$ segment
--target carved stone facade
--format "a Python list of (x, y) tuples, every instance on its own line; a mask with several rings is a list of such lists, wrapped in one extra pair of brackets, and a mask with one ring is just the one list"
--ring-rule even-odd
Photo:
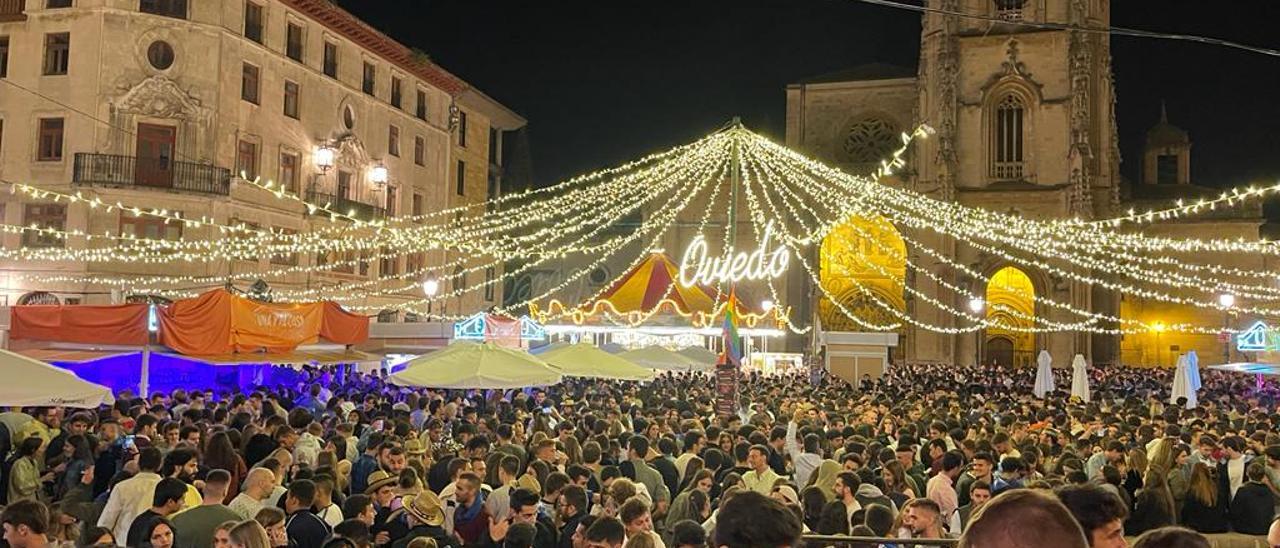
[[(1109, 38), (1103, 33), (1040, 29), (1004, 22), (1011, 18), (1102, 29), (1110, 23), (1108, 0), (1051, 0), (1021, 3), (1015, 15), (1006, 3), (990, 0), (928, 0), (928, 5), (939, 10), (922, 15), (921, 54), (916, 70), (866, 66), (804, 81), (787, 87), (787, 145), (844, 169), (849, 167), (837, 146), (847, 142), (844, 121), (884, 113), (913, 120), (902, 129), (925, 123), (936, 129), (936, 137), (916, 142), (905, 178), (889, 181), (938, 199), (1040, 219), (1109, 218), (1135, 204), (1168, 206), (1179, 194), (1200, 195), (1189, 185), (1160, 203), (1140, 201), (1151, 192), (1127, 191), (1119, 176), (1119, 153)], [(1025, 265), (1019, 265), (1034, 295), (1083, 309), (1150, 320), (1150, 309), (1202, 325), (1219, 325), (1212, 312), (1175, 312)], [(921, 245), (938, 251), (948, 259), (990, 278), (1011, 263), (979, 248), (931, 231), (902, 231), (910, 261), (981, 296), (992, 289), (958, 269), (918, 251)], [(1024, 346), (1049, 350), (1057, 362), (1066, 363), (1074, 353), (1082, 353), (1098, 363), (1151, 363), (1151, 351), (1134, 350), (1147, 342), (1143, 335), (1120, 337), (1065, 332), (1034, 335)], [(949, 334), (913, 327), (904, 333), (906, 361), (967, 363), (991, 357), (998, 333)], [(1165, 233), (1201, 233), (1229, 237), (1256, 237), (1261, 214), (1249, 208), (1230, 218), (1210, 219), (1180, 228), (1174, 225), (1151, 229)], [(922, 322), (946, 329), (964, 327), (964, 321), (907, 291), (906, 311)], [(966, 298), (908, 270), (907, 286), (954, 309), (966, 310)], [(1075, 316), (1037, 301), (1026, 310), (1031, 315), (1069, 324)], [(1182, 342), (1185, 349), (1218, 349), (1210, 335)], [(1167, 144), (1160, 154), (1180, 154), (1184, 165), (1189, 143), (1183, 148)], [(999, 21), (957, 17), (947, 13), (984, 13)], [(1072, 268), (1049, 260), (1053, 268)]]
[[(0, 22), (0, 34), (8, 39), (8, 80), (39, 95), (11, 87), (0, 96), (4, 140), (0, 160), (3, 178), (103, 200), (209, 217), (220, 223), (302, 232), (331, 224), (307, 213), (304, 207), (244, 183), (237, 177), (242, 171), (284, 184), (303, 197), (313, 192), (401, 215), (421, 214), (488, 199), (500, 178), (491, 168), (502, 163), (502, 134), (522, 127), (525, 120), (466, 83), (329, 2), (320, 0), (224, 0), (212, 2), (131, 2), (116, 0), (76, 0), (70, 8), (46, 9), (44, 1), (27, 1), (24, 17)], [(450, 259), (438, 253), (368, 261), (357, 268), (292, 274), (268, 279), (276, 289), (318, 288), (420, 270), (420, 277), (448, 275), (423, 269)], [(105, 263), (10, 263), (0, 267), (9, 272), (37, 271), (76, 277), (175, 274), (172, 265)], [(43, 290), (61, 298), (96, 304), (124, 297), (90, 281), (48, 282), (8, 280), (0, 304), (12, 304), (29, 291)], [(120, 212), (64, 204), (61, 218), (41, 218), (45, 225), (97, 234), (125, 232)], [(255, 280), (255, 274), (284, 266), (277, 257), (185, 265), (182, 274), (221, 277), (244, 288)], [(67, 32), (71, 44), (66, 75), (49, 75), (42, 64), (46, 34)], [(32, 212), (47, 213), (42, 203), (0, 192), (0, 218), (8, 225), (29, 225)], [(59, 158), (41, 158), (36, 133), (43, 119), (63, 120)], [(472, 292), (443, 304), (450, 313), (481, 310), (501, 302), (501, 287), (495, 292)], [(350, 304), (380, 306), (421, 298), (420, 290), (353, 300)], [(332, 169), (322, 170), (312, 156), (321, 145), (337, 148)], [(170, 233), (187, 238), (218, 238), (215, 228), (201, 227)], [(387, 168), (390, 182), (384, 188), (368, 178), (375, 165)], [(10, 249), (29, 244), (21, 235), (5, 233), (2, 244)], [(143, 13), (146, 4), (162, 10), (183, 6), (183, 13)], [(314, 265), (319, 257), (296, 257), (283, 264)], [(457, 176), (458, 160), (464, 160), (465, 175)], [(139, 166), (153, 166), (148, 181)], [(365, 66), (373, 75), (366, 88)], [(208, 175), (188, 182), (191, 173)], [(395, 279), (387, 287), (407, 285)]]

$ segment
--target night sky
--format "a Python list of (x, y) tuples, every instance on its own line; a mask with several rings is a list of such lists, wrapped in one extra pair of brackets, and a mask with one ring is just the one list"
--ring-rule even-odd
[[(432, 59), (527, 118), (535, 182), (543, 185), (702, 137), (737, 114), (752, 129), (783, 140), (787, 83), (873, 61), (915, 67), (918, 58), (920, 17), (917, 13), (845, 0), (548, 1), (484, 0), (339, 0), (338, 4), (407, 45), (426, 51)], [(1226, 187), (1280, 179), (1280, 58), (1216, 46), (1117, 36), (1112, 38), (1124, 175), (1136, 181), (1145, 131), (1158, 120), (1160, 100), (1167, 101), (1170, 121), (1191, 133), (1193, 183)], [(1221, 3), (1185, 0), (1113, 0), (1113, 26), (1202, 35), (1280, 49), (1273, 23), (1280, 20), (1280, 3), (1273, 0), (1233, 0)]]

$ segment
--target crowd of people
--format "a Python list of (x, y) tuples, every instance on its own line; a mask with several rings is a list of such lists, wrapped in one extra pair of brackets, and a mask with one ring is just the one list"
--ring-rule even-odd
[(741, 377), (739, 414), (716, 416), (713, 381), (701, 374), (668, 374), (646, 383), (578, 379), (551, 387), (512, 391), (407, 389), (384, 384), (379, 377), (312, 372), (296, 387), (261, 387), (248, 394), (195, 389), (138, 397), (122, 393), (113, 407), (94, 410), (39, 408), (0, 413), (0, 451), (7, 455), (0, 470), (0, 518), (7, 546), (247, 547), (715, 548), (849, 544), (830, 535), (885, 539), (867, 545), (909, 546), (913, 539), (957, 539), (961, 547), (1127, 546), (1208, 546), (1204, 535), (1231, 532), (1259, 536), (1280, 547), (1280, 386), (1245, 376), (1205, 371), (1197, 408), (1168, 403), (1170, 371), (1103, 367), (1091, 371), (1092, 402), (1078, 401), (1061, 392), (1032, 398), (1033, 370), (897, 364), (882, 378), (851, 384), (818, 375)]

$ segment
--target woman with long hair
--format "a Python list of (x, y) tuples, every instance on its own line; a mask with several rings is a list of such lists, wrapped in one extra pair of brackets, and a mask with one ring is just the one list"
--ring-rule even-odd
[(824, 508), (828, 502), (827, 495), (818, 487), (811, 485), (804, 488), (800, 493), (801, 505), (804, 516), (804, 524), (811, 531), (819, 531), (818, 525)]
[(1149, 466), (1143, 480), (1143, 487), (1138, 492), (1135, 498), (1133, 511), (1125, 524), (1125, 533), (1129, 536), (1136, 536), (1153, 529), (1173, 525), (1176, 519), (1174, 500), (1169, 490), (1166, 469), (1164, 465), (1153, 462)]
[(910, 485), (907, 483), (905, 470), (900, 462), (896, 460), (891, 460), (882, 466), (882, 478), (885, 486), (884, 494), (891, 499), (898, 508), (902, 508), (905, 503), (916, 496)]
[(1230, 494), (1220, 492), (1216, 472), (1201, 462), (1194, 465), (1181, 517), (1182, 524), (1199, 532), (1207, 534), (1214, 533), (1226, 533), (1229, 529), (1228, 499)]
[(230, 532), (239, 522), (233, 520), (224, 522), (215, 527), (213, 531), (212, 548), (229, 548), (232, 544)]
[(51, 544), (55, 546), (75, 546), (80, 537), (81, 529), (81, 522), (77, 517), (64, 511), (63, 503), (56, 503), (49, 506), (49, 523), (46, 535)]
[(676, 523), (684, 519), (693, 519), (700, 523), (707, 518), (696, 518), (697, 510), (692, 501), (694, 493), (699, 493), (709, 501), (714, 482), (713, 476), (709, 470), (701, 469), (694, 473), (687, 483), (685, 488), (674, 498), (670, 506), (665, 520), (666, 532), (670, 532), (670, 528)]
[(229, 532), (230, 546), (234, 548), (274, 548), (266, 530), (257, 520), (247, 520), (234, 526)]
[(680, 483), (678, 491), (682, 492), (688, 489), (688, 487), (695, 475), (704, 470), (705, 465), (703, 459), (695, 456), (690, 458), (687, 462), (682, 475), (683, 481)]
[(146, 533), (146, 539), (148, 539), (148, 545), (152, 548), (173, 548), (176, 536), (176, 531), (171, 522), (164, 518), (158, 518), (151, 522)]
[[(262, 527), (266, 534), (269, 541), (269, 548), (279, 548), (289, 546), (286, 529), (286, 517), (282, 509), (271, 507), (263, 507), (255, 516), (254, 520)], [(233, 539), (235, 537), (233, 529)]]
[(81, 484), (85, 474), (94, 466), (95, 456), (86, 436), (78, 434), (67, 437), (62, 449), (66, 465), (57, 495), (62, 496), (74, 489)]
[(8, 504), (23, 500), (38, 500), (41, 495), (41, 486), (44, 481), (52, 480), (54, 476), (52, 472), (41, 475), (41, 469), (38, 458), (44, 443), (38, 436), (30, 436), (22, 441), (18, 446), (16, 452), (17, 459), (13, 463), (8, 476)]
[(230, 473), (231, 479), (223, 504), (227, 504), (239, 494), (240, 485), (248, 473), (248, 469), (243, 458), (235, 449), (226, 431), (218, 431), (208, 438), (204, 455), (204, 465), (209, 469), (223, 469)]

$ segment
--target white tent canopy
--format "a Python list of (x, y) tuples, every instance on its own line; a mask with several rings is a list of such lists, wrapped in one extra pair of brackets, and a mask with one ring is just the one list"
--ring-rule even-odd
[(685, 371), (702, 369), (706, 367), (681, 354), (656, 345), (630, 350), (617, 355), (644, 368), (668, 371)]
[(1072, 364), (1072, 378), (1071, 395), (1085, 402), (1091, 401), (1091, 393), (1088, 375), (1088, 365), (1083, 355), (1078, 353), (1074, 356)]
[(1052, 358), (1047, 350), (1042, 350), (1036, 359), (1038, 364), (1033, 394), (1038, 398), (1043, 398), (1048, 394), (1055, 390), (1055, 386), (1052, 368)]
[(0, 384), (0, 407), (55, 406), (82, 408), (95, 408), (104, 404), (113, 404), (115, 400), (109, 388), (85, 381), (68, 371), (32, 358), (5, 350), (0, 350), (0, 371), (7, 382)]
[(1171, 404), (1175, 404), (1179, 398), (1186, 398), (1186, 408), (1191, 409), (1197, 407), (1198, 403), (1196, 389), (1192, 384), (1191, 371), (1191, 360), (1188, 355), (1184, 354), (1178, 358), (1169, 401)]
[(407, 363), (405, 368), (389, 377), (390, 383), (401, 386), (460, 389), (504, 389), (551, 385), (561, 382), (561, 373), (542, 360), (523, 351), (501, 347), (489, 342), (479, 343), (462, 341), (456, 342), (441, 350), (416, 358)]

